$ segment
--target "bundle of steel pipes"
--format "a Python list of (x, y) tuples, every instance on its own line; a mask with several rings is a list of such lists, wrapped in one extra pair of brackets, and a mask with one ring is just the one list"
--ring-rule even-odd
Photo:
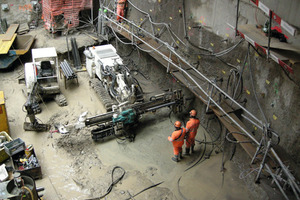
[(65, 60), (62, 62), (61, 62), (60, 66), (63, 73), (67, 80), (73, 79), (78, 77), (77, 76), (76, 74), (70, 66), (68, 62)]

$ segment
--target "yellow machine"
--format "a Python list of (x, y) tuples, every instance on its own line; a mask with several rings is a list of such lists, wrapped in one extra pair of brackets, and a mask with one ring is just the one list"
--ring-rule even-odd
[(9, 128), (7, 116), (5, 104), (4, 93), (3, 91), (0, 91), (0, 132), (3, 131), (4, 131), (9, 134)]

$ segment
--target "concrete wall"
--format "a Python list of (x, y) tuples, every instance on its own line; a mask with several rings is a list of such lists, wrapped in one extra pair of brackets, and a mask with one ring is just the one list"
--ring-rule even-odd
[(33, 13), (34, 15), (33, 9), (33, 5), (30, 0), (1, 0), (1, 4), (8, 4), (9, 6), (9, 11), (2, 11), (1, 9), (1, 19), (6, 18), (8, 24), (19, 23), (31, 22), (32, 18)]
[[(237, 43), (241, 38), (234, 36), (235, 32), (229, 25), (235, 26), (236, 16), (236, 5), (237, 1), (229, 0), (203, 0), (199, 1), (189, 0), (184, 1), (185, 5), (185, 10), (183, 10), (183, 1), (161, 0), (152, 0), (144, 1), (130, 0), (134, 5), (146, 12), (150, 14), (154, 22), (163, 22), (169, 25), (172, 31), (178, 35), (181, 41), (184, 41), (186, 47), (177, 40), (173, 41), (166, 30), (160, 38), (178, 46), (181, 52), (190, 63), (200, 62), (199, 70), (209, 78), (224, 77), (224, 82), (219, 84), (221, 88), (226, 89), (226, 82), (230, 73), (231, 68), (214, 58), (200, 55), (207, 52), (197, 50), (190, 45), (185, 38), (184, 27), (183, 23), (184, 19), (183, 12), (185, 11), (186, 34), (193, 43), (214, 51), (219, 52)], [(298, 152), (300, 149), (298, 136), (300, 133), (300, 118), (299, 114), (300, 106), (299, 100), (300, 96), (300, 76), (299, 63), (293, 66), (295, 73), (287, 75), (279, 65), (273, 61), (267, 61), (266, 56), (259, 56), (254, 50), (250, 50), (250, 55), (255, 91), (263, 112), (271, 126), (280, 135), (281, 139), (280, 145), (276, 147), (283, 155), (283, 159), (290, 155), (298, 165), (298, 170), (300, 163), (300, 156)], [(264, 24), (268, 17), (253, 4), (248, 1), (241, 0), (240, 4), (239, 21), (239, 25), (244, 24)], [(263, 120), (263, 115), (258, 107), (250, 79), (250, 67), (246, 66), (243, 76), (244, 81), (243, 92), (240, 100), (247, 100), (245, 107), (258, 118)], [(222, 57), (225, 61), (242, 68), (247, 49), (248, 42), (243, 42), (243, 44), (229, 54)], [(152, 33), (150, 23), (144, 22), (146, 16), (129, 5), (129, 11), (128, 15), (129, 19), (140, 25), (145, 29)], [(258, 136), (260, 134), (255, 126), (243, 119), (249, 130)], [(297, 19), (289, 16), (280, 16), (293, 25), (299, 26)], [(280, 14), (282, 7), (278, 6), (287, 2), (282, 0), (278, 5), (264, 3), (268, 6), (274, 6), (274, 11)], [(289, 35), (291, 44), (300, 46), (298, 40), (299, 36), (293, 37)], [(300, 1), (297, 1), (290, 11), (290, 13), (296, 12), (298, 4), (300, 6)], [(161, 26), (154, 26), (155, 33), (161, 32)], [(291, 5), (287, 4), (286, 9), (289, 9)], [(203, 28), (195, 28), (200, 26), (201, 24)]]

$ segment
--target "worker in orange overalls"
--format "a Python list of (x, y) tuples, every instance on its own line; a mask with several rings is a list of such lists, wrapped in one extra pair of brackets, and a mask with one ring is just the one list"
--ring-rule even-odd
[(187, 134), (186, 135), (186, 150), (185, 154), (188, 155), (190, 154), (190, 147), (191, 149), (191, 153), (194, 153), (195, 139), (199, 125), (200, 125), (200, 120), (197, 118), (196, 117), (197, 113), (196, 110), (191, 110), (189, 114), (190, 114), (190, 118), (186, 125)]
[(179, 156), (181, 160), (182, 158), (182, 147), (184, 143), (185, 133), (186, 135), (186, 130), (185, 128), (181, 128), (181, 122), (177, 121), (174, 123), (175, 129), (175, 130), (172, 134), (172, 135), (168, 137), (168, 140), (173, 143), (174, 158), (173, 156), (172, 159), (172, 160), (176, 162), (180, 161), (179, 160)]
[(120, 16), (124, 17), (125, 15), (125, 10), (127, 7), (127, 0), (118, 0), (117, 7), (117, 21), (121, 22), (123, 20)]

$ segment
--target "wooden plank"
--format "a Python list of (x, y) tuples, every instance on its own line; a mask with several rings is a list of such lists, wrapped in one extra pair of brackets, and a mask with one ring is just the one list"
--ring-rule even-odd
[(1, 39), (0, 42), (0, 54), (7, 54), (15, 39), (17, 35), (18, 34), (14, 34), (11, 40), (9, 41), (3, 41), (1, 38), (3, 38), (1, 35), (0, 39)]
[(2, 39), (4, 41), (8, 41), (12, 40), (13, 37), (15, 33), (18, 28), (19, 24), (11, 24), (10, 26), (4, 35)]

